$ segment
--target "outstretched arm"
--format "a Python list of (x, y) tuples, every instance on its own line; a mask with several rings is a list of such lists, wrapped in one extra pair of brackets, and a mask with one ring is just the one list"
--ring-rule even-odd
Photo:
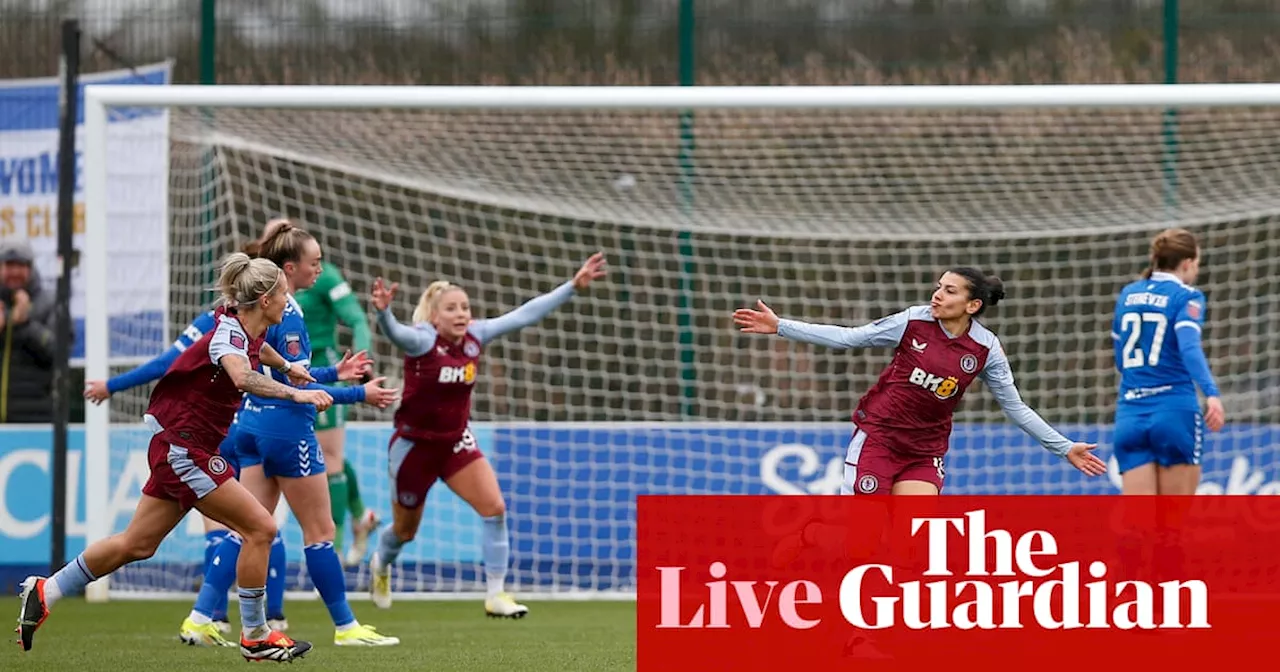
[(132, 370), (111, 378), (106, 381), (87, 381), (84, 396), (96, 403), (103, 401), (112, 394), (146, 384), (161, 378), (177, 358), (190, 346), (201, 339), (207, 331), (214, 327), (215, 323), (211, 312), (206, 312), (198, 317), (180, 333), (177, 339), (164, 352)]
[[(1039, 442), (1052, 453), (1060, 457), (1066, 457), (1073, 443), (1050, 425), (1023, 401), (1013, 379), (1007, 359), (993, 351), (988, 360), (988, 364), (981, 374), (1008, 419)], [(998, 356), (1000, 361), (994, 362)]]
[(1052, 427), (1022, 400), (1015, 383), (1008, 360), (998, 341), (991, 350), (984, 368), (980, 374), (991, 390), (1008, 419), (1038, 441), (1053, 454), (1066, 459), (1078, 469), (1088, 475), (1095, 476), (1106, 472), (1106, 464), (1090, 451), (1096, 449), (1096, 444), (1073, 442), (1065, 437)]
[(408, 355), (414, 357), (422, 355), (430, 349), (438, 338), (438, 334), (434, 327), (427, 323), (422, 323), (411, 326), (406, 326), (398, 322), (388, 307), (377, 312), (377, 321), (380, 329), (394, 344)]
[(912, 309), (908, 309), (856, 328), (828, 325), (815, 324), (794, 320), (780, 319), (763, 301), (757, 301), (758, 310), (740, 309), (734, 312), (734, 320), (744, 333), (776, 334), (787, 339), (838, 349), (869, 347), (893, 347), (899, 344), (907, 326)]
[(315, 383), (307, 383), (300, 389), (309, 390), (320, 390), (329, 394), (332, 398), (334, 404), (356, 404), (365, 402), (366, 392), (364, 386), (340, 387), (331, 387)]
[(151, 382), (162, 377), (175, 360), (180, 356), (183, 350), (175, 343), (158, 356), (131, 370), (106, 380), (106, 390), (108, 394), (112, 394)]
[(515, 310), (498, 318), (474, 321), (468, 329), (469, 333), (483, 344), (505, 334), (534, 324), (566, 302), (578, 291), (585, 290), (593, 281), (606, 276), (606, 259), (603, 252), (596, 252), (588, 258), (575, 274), (572, 279), (549, 293), (531, 300)]
[(516, 309), (496, 318), (477, 320), (468, 328), (469, 333), (483, 344), (509, 333), (535, 324), (572, 298), (575, 293), (574, 282), (570, 281), (563, 284), (551, 292), (532, 299)]

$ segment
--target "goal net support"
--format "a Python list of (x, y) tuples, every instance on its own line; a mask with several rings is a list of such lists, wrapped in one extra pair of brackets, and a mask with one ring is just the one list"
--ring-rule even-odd
[[(597, 249), (609, 254), (610, 276), (540, 323), (494, 342), (486, 351), (472, 417), (506, 494), (512, 538), (512, 588), (522, 594), (586, 597), (634, 592), (635, 497), (653, 493), (829, 493), (837, 490), (851, 409), (888, 360), (887, 351), (839, 352), (735, 333), (730, 312), (763, 298), (782, 316), (854, 326), (928, 300), (935, 279), (950, 265), (974, 265), (1003, 277), (1009, 296), (984, 319), (1000, 335), (1025, 399), (1072, 437), (1099, 441), (1105, 459), (1116, 392), (1109, 319), (1116, 291), (1144, 268), (1151, 235), (1168, 226), (1190, 227), (1205, 244), (1201, 285), (1208, 297), (1207, 353), (1224, 395), (1230, 428), (1206, 437), (1203, 493), (1280, 493), (1275, 452), (1278, 301), (1271, 267), (1280, 247), (1280, 85), (805, 87), (87, 87), (85, 101), (87, 378), (102, 379), (127, 369), (112, 345), (136, 337), (111, 315), (141, 289), (112, 282), (136, 245), (111, 227), (139, 183), (111, 155), (148, 139), (113, 137), (113, 119), (148, 108), (168, 111), (167, 319), (170, 340), (215, 299), (211, 289), (220, 257), (258, 236), (271, 215), (294, 216), (314, 233), (364, 306), (374, 277), (401, 283), (393, 312), (407, 322), (420, 292), (436, 278), (465, 286), (478, 317), (496, 316), (564, 281)], [(977, 386), (960, 409), (947, 469), (948, 493), (1110, 493), (1119, 476), (1087, 480), (1007, 423), (987, 391)], [(146, 475), (145, 385), (86, 409), (85, 484), (87, 542), (124, 529)], [(439, 483), (429, 498), (421, 532), (403, 556), (394, 589), (404, 594), (451, 595), (481, 589), (478, 517)], [(192, 591), (198, 582), (204, 539), (194, 516), (180, 526), (155, 556), (110, 578), (112, 596)], [(366, 506), (390, 518), (386, 452), (391, 412), (353, 407), (345, 445)], [(308, 589), (297, 527), (285, 516), (292, 589)], [(374, 326), (376, 372), (400, 380), (400, 357)], [(349, 576), (351, 590), (363, 589), (368, 570), (356, 567)], [(90, 597), (107, 597), (103, 581)]]

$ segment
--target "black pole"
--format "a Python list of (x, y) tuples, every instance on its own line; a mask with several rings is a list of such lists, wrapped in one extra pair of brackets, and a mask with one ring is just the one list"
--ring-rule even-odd
[(56, 313), (55, 348), (53, 386), (54, 423), (53, 427), (52, 528), (50, 556), (51, 571), (56, 571), (66, 562), (66, 518), (67, 450), (71, 392), (69, 369), (72, 329), (70, 313), (71, 271), (75, 264), (73, 237), (76, 175), (75, 137), (78, 114), (78, 87), (81, 31), (76, 20), (65, 20), (62, 24), (62, 54), (60, 62), (61, 79), (58, 172), (58, 213)]

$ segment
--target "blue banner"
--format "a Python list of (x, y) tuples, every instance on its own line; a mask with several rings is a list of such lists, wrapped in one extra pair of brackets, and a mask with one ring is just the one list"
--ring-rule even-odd
[[(636, 497), (645, 494), (828, 494), (838, 492), (850, 428), (847, 424), (781, 425), (571, 424), (475, 425), (477, 440), (495, 467), (507, 501), (517, 582), (600, 589), (632, 589)], [(1106, 427), (1061, 427), (1068, 436), (1101, 444), (1100, 453), (1113, 467), (1107, 476), (1088, 479), (1008, 425), (956, 425), (947, 462), (946, 494), (1106, 494), (1118, 492), (1119, 478), (1109, 452), (1110, 429)], [(0, 427), (0, 564), (38, 566), (49, 559), (51, 432), (48, 428)], [(432, 589), (460, 577), (472, 580), (479, 560), (480, 519), (441, 483), (431, 490), (419, 536), (406, 548), (400, 562), (418, 589)], [(1280, 494), (1280, 426), (1231, 425), (1207, 437), (1201, 494)], [(149, 437), (145, 428), (115, 426), (109, 506), (117, 532), (126, 526), (148, 474), (146, 452)], [(391, 491), (385, 455), (391, 429), (387, 425), (358, 423), (347, 426), (347, 454), (359, 473), (358, 483), (366, 504), (388, 521)], [(188, 590), (203, 556), (203, 533), (198, 515), (192, 515), (175, 530), (152, 561), (184, 566), (177, 586)], [(79, 553), (84, 543), (83, 429), (70, 431), (68, 553)], [(303, 538), (290, 515), (283, 528), (296, 561)]]
[[(108, 276), (113, 287), (130, 287), (130, 291), (111, 295), (109, 300), (110, 356), (134, 358), (159, 354), (168, 344), (165, 326), (168, 284), (167, 270), (168, 202), (168, 118), (165, 109), (115, 109), (109, 112), (108, 143), (113, 162), (108, 181), (107, 217), (112, 240)], [(58, 175), (60, 81), (56, 78), (0, 80), (0, 239), (26, 239), (34, 251), (34, 266), (43, 291), (54, 292), (58, 269), (56, 249), (58, 186), (67, 176)], [(159, 86), (169, 84), (172, 63), (165, 62), (133, 69), (82, 75), (78, 95), (83, 102), (83, 87), (92, 84)], [(84, 357), (84, 282), (81, 266), (72, 271), (71, 310), (75, 331), (71, 357), (78, 359)], [(85, 222), (83, 195), (82, 152), (76, 151), (74, 182), (73, 245), (83, 251)], [(77, 119), (77, 147), (84, 148), (82, 102)]]

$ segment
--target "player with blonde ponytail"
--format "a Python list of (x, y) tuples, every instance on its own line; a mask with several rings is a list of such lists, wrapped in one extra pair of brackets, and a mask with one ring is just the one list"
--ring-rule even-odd
[(482, 554), (487, 584), (485, 612), (492, 617), (522, 618), (529, 611), (505, 592), (509, 553), (505, 503), (495, 472), (481, 452), (469, 428), (471, 398), (483, 345), (503, 335), (534, 324), (604, 275), (605, 257), (601, 252), (590, 257), (570, 281), (498, 318), (473, 320), (467, 292), (447, 280), (434, 282), (423, 292), (414, 311), (412, 327), (397, 323), (390, 309), (398, 284), (388, 286), (378, 277), (371, 293), (379, 327), (405, 355), (403, 400), (394, 417), (395, 430), (389, 445), (389, 468), (394, 482), (393, 525), (384, 531), (371, 560), (372, 598), (377, 607), (391, 607), (390, 572), (403, 546), (414, 539), (420, 524), (427, 493), (438, 477), (483, 518)]
[(234, 477), (234, 472), (217, 450), (245, 393), (325, 409), (334, 401), (326, 391), (296, 389), (258, 372), (267, 328), (280, 323), (287, 303), (287, 281), (275, 263), (236, 252), (225, 259), (218, 283), (224, 302), (215, 312), (216, 327), (184, 351), (155, 385), (144, 420), (153, 432), (149, 452), (150, 477), (144, 486), (134, 517), (124, 532), (91, 544), (84, 552), (50, 578), (28, 577), (23, 584), (19, 629), (23, 650), (31, 649), (34, 635), (60, 597), (81, 592), (85, 585), (129, 563), (150, 557), (191, 508), (228, 524), (243, 542), (237, 565), (242, 624), (241, 653), (248, 660), (289, 661), (308, 652), (311, 644), (294, 640), (266, 625), (265, 588), (269, 551), (277, 531), (273, 517)]

